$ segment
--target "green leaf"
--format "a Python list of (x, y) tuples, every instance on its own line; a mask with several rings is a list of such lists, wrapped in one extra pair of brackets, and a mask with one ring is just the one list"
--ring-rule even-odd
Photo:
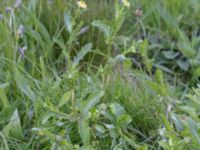
[(96, 20), (92, 22), (92, 26), (97, 28), (102, 32), (103, 32), (106, 38), (109, 39), (111, 37), (112, 33), (111, 27), (103, 22), (99, 20)]
[(113, 114), (117, 117), (115, 118), (119, 118), (120, 116), (125, 114), (125, 110), (124, 109), (120, 104), (116, 103), (112, 103), (110, 106), (110, 109), (112, 113)]
[[(0, 149), (5, 150), (9, 150), (9, 147), (6, 139), (2, 132), (0, 130), (0, 139), (3, 139), (1, 140), (0, 141)], [(2, 143), (1, 144), (1, 142), (2, 142)], [(2, 147), (1, 148), (1, 146), (2, 146)]]
[(179, 108), (180, 110), (185, 112), (189, 114), (190, 116), (191, 117), (195, 119), (196, 120), (198, 120), (199, 117), (197, 113), (196, 114), (196, 110), (192, 107), (186, 106), (180, 106)]
[(106, 130), (102, 125), (96, 124), (95, 127), (95, 129), (98, 135), (102, 135), (103, 134), (107, 131)]
[(31, 88), (31, 87), (28, 82), (28, 80), (21, 75), (18, 71), (17, 69), (15, 72), (15, 81), (18, 87), (21, 91), (23, 93), (27, 96), (33, 101), (37, 98), (36, 97), (34, 93)]
[(72, 27), (71, 16), (69, 12), (65, 11), (64, 14), (64, 20), (66, 28), (66, 29), (70, 34), (72, 31)]
[(69, 100), (71, 95), (71, 91), (66, 91), (68, 92), (65, 92), (61, 99), (61, 100), (58, 105), (58, 107), (60, 107), (67, 103)]
[(130, 70), (132, 67), (132, 63), (130, 59), (127, 59), (123, 61), (123, 66), (126, 71)]
[(24, 135), (23, 134), (21, 125), (19, 116), (18, 111), (17, 109), (16, 109), (10, 119), (10, 122), (4, 127), (3, 132), (4, 133), (6, 137), (11, 137), (15, 138), (19, 140), (23, 140), (24, 139)]
[(199, 128), (197, 122), (196, 123), (193, 119), (189, 118), (188, 121), (188, 125), (191, 133), (197, 140), (200, 145), (200, 138), (198, 128)]
[(87, 53), (91, 51), (92, 45), (93, 44), (89, 43), (87, 44), (83, 47), (81, 49), (76, 57), (75, 57), (73, 65), (74, 66), (78, 65), (79, 63)]
[(170, 59), (171, 60), (176, 58), (179, 54), (178, 52), (175, 52), (171, 50), (167, 51), (164, 51), (162, 52), (164, 56), (166, 59)]
[(0, 89), (3, 89), (9, 86), (9, 83), (2, 83), (4, 84), (0, 84)]
[(193, 72), (192, 77), (193, 80), (199, 77), (200, 77), (200, 67), (199, 67)]
[(79, 118), (78, 125), (78, 131), (84, 146), (89, 146), (90, 144), (90, 128), (87, 121), (85, 119), (81, 118), (80, 120)]
[(189, 61), (187, 60), (178, 60), (177, 63), (180, 68), (185, 71), (189, 71), (188, 70), (190, 66)]
[(0, 90), (0, 100), (2, 101), (3, 107), (4, 110), (11, 107), (11, 106), (4, 91), (1, 87)]
[(136, 150), (148, 150), (148, 146), (146, 145), (141, 145), (143, 146), (138, 146), (140, 147)]
[(165, 127), (167, 131), (173, 132), (173, 128), (172, 128), (170, 123), (167, 119), (162, 113), (161, 116), (161, 117)]
[(180, 40), (177, 45), (179, 50), (184, 56), (188, 58), (192, 58), (194, 59), (196, 55), (196, 51), (195, 51), (190, 43), (191, 43), (189, 39), (188, 40), (188, 36), (183, 32), (184, 31), (178, 30)]
[(119, 127), (123, 127), (124, 125), (124, 127), (128, 125), (132, 120), (131, 116), (126, 114), (122, 115), (117, 119), (117, 124)]
[(153, 90), (158, 94), (162, 96), (164, 96), (168, 95), (168, 92), (165, 84), (159, 84), (151, 81), (147, 81), (147, 85), (148, 84), (151, 89), (152, 87), (152, 91)]
[(161, 70), (157, 69), (155, 74), (155, 78), (158, 84), (162, 84), (160, 85), (164, 84), (163, 78), (163, 74)]
[(184, 125), (178, 117), (178, 116), (172, 113), (171, 114), (171, 118), (175, 126), (178, 131), (182, 131), (184, 127)]
[(79, 107), (80, 111), (84, 118), (87, 114), (88, 112), (88, 111), (98, 103), (99, 103), (101, 98), (103, 97), (104, 93), (104, 91), (96, 91), (98, 92), (94, 92), (87, 100), (80, 102), (80, 106)]

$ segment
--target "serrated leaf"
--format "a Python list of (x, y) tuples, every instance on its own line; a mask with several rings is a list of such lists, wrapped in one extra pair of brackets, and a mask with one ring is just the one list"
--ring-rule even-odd
[(89, 43), (87, 44), (83, 47), (81, 49), (77, 55), (74, 60), (73, 66), (75, 66), (79, 64), (79, 63), (87, 53), (91, 51), (92, 45), (93, 44)]
[(92, 22), (92, 26), (97, 28), (102, 32), (103, 32), (106, 38), (110, 38), (112, 33), (111, 27), (103, 22), (99, 20), (96, 20)]

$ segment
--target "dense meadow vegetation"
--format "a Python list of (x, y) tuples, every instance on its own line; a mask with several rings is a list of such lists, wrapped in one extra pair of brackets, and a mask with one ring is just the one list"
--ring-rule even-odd
[(87, 0), (83, 1), (73, 0), (0, 0), (0, 150), (112, 150), (200, 150), (200, 44), (200, 0)]

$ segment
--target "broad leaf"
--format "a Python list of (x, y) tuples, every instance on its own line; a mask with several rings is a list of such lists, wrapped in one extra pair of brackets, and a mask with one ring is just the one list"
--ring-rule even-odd
[(3, 132), (4, 133), (6, 137), (11, 137), (21, 140), (25, 139), (24, 138), (21, 125), (19, 116), (18, 111), (17, 109), (16, 109), (11, 117), (10, 122), (4, 127)]
[(189, 71), (188, 70), (190, 66), (189, 61), (187, 60), (178, 60), (177, 63), (180, 68), (185, 71)]
[(98, 92), (94, 92), (87, 100), (80, 102), (80, 104), (79, 108), (81, 112), (81, 113), (83, 116), (84, 117), (87, 115), (88, 111), (98, 103), (100, 102), (100, 100), (104, 94), (104, 91), (96, 91)]
[(78, 131), (84, 146), (89, 146), (90, 144), (90, 128), (87, 121), (85, 119), (81, 118), (80, 120), (79, 118), (78, 127)]
[(121, 105), (117, 103), (114, 103), (110, 105), (110, 109), (114, 116), (115, 114), (116, 118), (119, 118), (120, 116), (125, 114), (125, 110), (124, 109)]

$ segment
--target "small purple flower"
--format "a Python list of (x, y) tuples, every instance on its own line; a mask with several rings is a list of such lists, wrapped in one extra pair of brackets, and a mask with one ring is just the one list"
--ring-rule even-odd
[(17, 34), (18, 37), (22, 37), (22, 36), (24, 32), (24, 26), (22, 25), (20, 25), (18, 29), (16, 34)]
[(17, 8), (21, 5), (22, 1), (23, 0), (16, 0), (14, 6), (14, 8)]
[(0, 15), (0, 21), (3, 20), (3, 16), (1, 12)]
[(18, 48), (19, 54), (20, 52), (21, 57), (24, 57), (25, 52), (27, 49), (27, 47), (25, 46), (23, 47)]
[(78, 34), (78, 35), (83, 34), (87, 32), (88, 32), (89, 28), (89, 26), (86, 26), (82, 28)]
[(6, 15), (7, 14), (11, 12), (12, 10), (12, 8), (10, 7), (6, 7), (5, 10)]

